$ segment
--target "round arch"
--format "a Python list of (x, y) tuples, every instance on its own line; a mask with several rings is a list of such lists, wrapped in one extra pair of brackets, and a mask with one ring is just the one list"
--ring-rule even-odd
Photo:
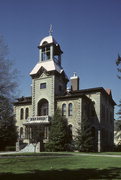
[(48, 115), (49, 105), (48, 101), (45, 99), (41, 99), (38, 103), (38, 114), (37, 112), (38, 116), (44, 116)]

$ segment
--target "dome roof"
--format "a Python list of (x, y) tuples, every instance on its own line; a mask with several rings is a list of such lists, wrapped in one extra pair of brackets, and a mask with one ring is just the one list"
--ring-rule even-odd
[(52, 35), (48, 36), (42, 39), (40, 42), (39, 46), (41, 46), (45, 43), (51, 44), (50, 43), (58, 44), (52, 36), (50, 36)]

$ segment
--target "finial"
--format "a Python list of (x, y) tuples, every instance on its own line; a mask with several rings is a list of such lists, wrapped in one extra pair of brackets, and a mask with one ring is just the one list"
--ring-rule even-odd
[(52, 26), (52, 24), (50, 24), (49, 35), (51, 36), (53, 31)]
[(74, 78), (76, 76), (76, 72), (74, 72), (73, 74)]

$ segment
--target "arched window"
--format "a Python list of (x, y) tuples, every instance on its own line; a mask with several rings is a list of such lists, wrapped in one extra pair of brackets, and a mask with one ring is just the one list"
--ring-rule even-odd
[(66, 116), (66, 104), (63, 104), (62, 107), (62, 116)]
[(24, 109), (22, 107), (20, 110), (20, 119), (22, 120), (24, 117)]
[(44, 116), (48, 115), (48, 101), (45, 99), (43, 99), (39, 101), (38, 104), (38, 116)]
[(69, 103), (68, 108), (68, 115), (71, 116), (72, 116), (73, 112), (73, 107), (72, 103)]
[(25, 118), (26, 120), (29, 116), (29, 108), (26, 108), (25, 113)]
[(45, 61), (50, 59), (50, 46), (48, 46), (46, 41), (44, 41), (42, 45), (45, 47), (42, 47), (42, 51), (41, 49), (42, 53), (42, 61)]
[(20, 130), (20, 138), (24, 137), (23, 136), (23, 127), (21, 127)]

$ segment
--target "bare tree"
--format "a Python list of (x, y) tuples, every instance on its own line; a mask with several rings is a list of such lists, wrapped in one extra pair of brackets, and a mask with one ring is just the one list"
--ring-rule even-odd
[[(117, 69), (120, 74), (121, 72), (121, 68), (119, 68), (120, 63), (121, 65), (121, 58), (119, 54), (118, 53), (118, 58), (116, 60), (116, 64), (118, 67)], [(117, 113), (115, 114), (119, 115), (119, 118), (121, 118), (121, 99), (119, 102), (118, 108), (119, 106), (119, 109)], [(117, 75), (120, 80), (121, 78), (121, 76), (119, 75)]]
[(0, 96), (2, 96), (10, 98), (12, 97), (16, 87), (17, 87), (16, 77), (17, 73), (17, 70), (13, 69), (13, 65), (10, 60), (9, 61), (7, 57), (8, 55), (8, 47), (4, 42), (4, 40), (2, 36), (0, 36)]
[(8, 47), (4, 42), (4, 40), (2, 36), (0, 36), (0, 150), (4, 150), (7, 146), (15, 145), (16, 138), (17, 136), (13, 111), (11, 100), (12, 100), (14, 96), (13, 96), (17, 86), (16, 79), (17, 72), (13, 67), (12, 63), (8, 60), (7, 55), (8, 57)]
[[(121, 73), (121, 68), (119, 68), (120, 63), (121, 65), (121, 58), (119, 54), (118, 53), (118, 58), (116, 60), (116, 65), (118, 66), (117, 70), (119, 70), (117, 71)], [(118, 75), (118, 78), (121, 79), (121, 76)]]

